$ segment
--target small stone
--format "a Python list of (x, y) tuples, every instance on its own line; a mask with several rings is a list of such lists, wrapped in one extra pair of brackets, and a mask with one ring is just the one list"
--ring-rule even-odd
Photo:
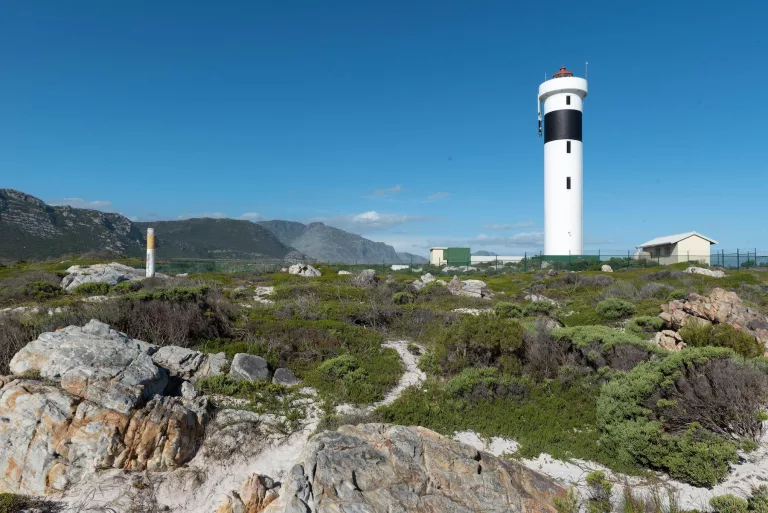
[(353, 278), (352, 282), (355, 286), (362, 287), (366, 287), (374, 285), (380, 280), (376, 275), (376, 271), (372, 269), (365, 269), (354, 278)]
[(351, 275), (354, 274), (349, 271), (344, 270), (340, 270), (339, 272), (338, 270), (338, 275)]
[(258, 381), (268, 381), (270, 378), (270, 374), (267, 361), (263, 357), (247, 354), (239, 353), (234, 356), (230, 370), (230, 375), (234, 378), (239, 380)]

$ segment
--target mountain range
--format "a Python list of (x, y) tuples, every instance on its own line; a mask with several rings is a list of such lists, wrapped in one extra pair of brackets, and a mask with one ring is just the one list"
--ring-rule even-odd
[(274, 220), (256, 223), (243, 220), (203, 218), (167, 221), (133, 222), (123, 215), (67, 206), (52, 206), (31, 195), (11, 189), (0, 189), (0, 260), (37, 260), (98, 251), (104, 251), (133, 256), (142, 256), (145, 251), (145, 234), (148, 227), (155, 228), (159, 260), (178, 258), (229, 259), (275, 259), (298, 260), (310, 259), (328, 262), (389, 263), (426, 262), (425, 258), (405, 253), (397, 253), (393, 247), (320, 223), (303, 224), (295, 222)]

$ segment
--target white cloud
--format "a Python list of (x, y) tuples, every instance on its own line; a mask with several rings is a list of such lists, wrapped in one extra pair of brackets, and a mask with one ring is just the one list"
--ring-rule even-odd
[(249, 212), (247, 213), (243, 213), (240, 217), (240, 219), (255, 221), (263, 220), (264, 218), (260, 213), (254, 212)]
[(396, 195), (402, 191), (402, 186), (399, 184), (393, 187), (382, 189), (377, 189), (373, 191), (373, 195), (379, 197)]
[(450, 193), (446, 192), (437, 192), (432, 194), (427, 197), (427, 201), (433, 201), (446, 198), (450, 196)]
[(90, 209), (107, 211), (111, 211), (112, 202), (108, 201), (100, 200), (88, 201), (81, 198), (62, 198), (64, 199), (48, 201), (47, 204), (54, 206), (70, 206), (76, 208)]
[(503, 231), (521, 228), (525, 228), (533, 226), (534, 222), (530, 220), (526, 220), (511, 224), (487, 224), (482, 227), (486, 230)]
[(417, 216), (402, 215), (390, 213), (381, 213), (374, 211), (369, 211), (358, 214), (341, 215), (326, 217), (315, 217), (311, 221), (324, 223), (337, 228), (362, 234), (385, 230), (389, 228), (411, 222), (425, 220), (425, 217)]
[(205, 212), (201, 213), (189, 213), (181, 214), (176, 218), (181, 220), (185, 219), (200, 218), (214, 218), (218, 219), (227, 217), (226, 213), (218, 212)]

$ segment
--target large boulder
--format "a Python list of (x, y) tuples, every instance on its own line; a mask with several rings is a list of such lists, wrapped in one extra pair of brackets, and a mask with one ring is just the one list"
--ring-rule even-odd
[(112, 286), (125, 281), (137, 281), (145, 278), (145, 270), (135, 268), (114, 262), (107, 264), (97, 264), (83, 267), (77, 265), (69, 267), (66, 271), (67, 275), (62, 279), (61, 287), (68, 291), (72, 291), (78, 286), (85, 283), (100, 282), (106, 283)]
[(290, 266), (288, 270), (288, 274), (296, 275), (304, 277), (317, 277), (321, 276), (320, 271), (308, 264), (302, 264), (298, 263)]
[(428, 284), (435, 281), (437, 279), (431, 273), (427, 273), (421, 276), (421, 280), (424, 284)]
[(284, 484), (278, 500), (273, 502), (265, 511), (290, 513), (373, 512), (482, 512), (554, 513), (553, 498), (565, 495), (565, 490), (551, 479), (526, 468), (516, 461), (505, 461), (465, 445), (453, 441), (425, 428), (370, 424), (343, 426), (337, 431), (324, 431), (310, 440)]
[(698, 274), (716, 278), (721, 278), (725, 277), (725, 273), (720, 270), (713, 270), (705, 268), (697, 267), (694, 266), (686, 268), (683, 272), (691, 274)]
[(356, 276), (352, 280), (353, 285), (360, 287), (367, 287), (375, 285), (380, 280), (376, 275), (376, 271), (372, 269), (367, 269), (362, 271)]
[(208, 354), (176, 346), (164, 346), (152, 354), (152, 360), (158, 366), (167, 370), (171, 376), (193, 381), (206, 377), (221, 375), (228, 362), (225, 353)]
[(156, 348), (144, 342), (131, 339), (126, 335), (112, 329), (107, 325), (96, 320), (92, 320), (83, 327), (70, 326), (56, 332), (42, 333), (38, 339), (28, 344), (13, 357), (10, 363), (10, 371), (16, 375), (36, 374), (60, 383), (62, 388), (76, 396), (104, 407), (127, 413), (144, 400), (163, 392), (168, 381), (167, 372), (155, 365), (150, 355)]
[(607, 264), (603, 264), (601, 267), (601, 271), (603, 272), (610, 273), (614, 272), (611, 266)]
[(234, 356), (230, 369), (230, 375), (237, 380), (258, 381), (269, 381), (271, 374), (266, 360), (259, 356), (241, 353), (239, 353)]
[(454, 295), (471, 297), (489, 299), (494, 295), (487, 286), (486, 283), (480, 280), (473, 279), (461, 281), (457, 276), (455, 276), (447, 285), (449, 291)]

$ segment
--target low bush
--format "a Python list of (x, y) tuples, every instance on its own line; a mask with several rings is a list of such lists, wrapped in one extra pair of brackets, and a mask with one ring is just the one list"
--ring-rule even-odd
[(518, 401), (525, 399), (530, 391), (531, 384), (524, 379), (502, 375), (497, 368), (488, 367), (484, 368), (471, 368), (465, 369), (448, 383), (446, 389), (447, 393), (454, 397), (474, 401), (488, 401), (496, 399), (506, 399)]
[(604, 472), (600, 471), (593, 471), (587, 475), (585, 481), (588, 489), (587, 508), (587, 513), (611, 513), (611, 494), (613, 486), (607, 479)]
[(89, 282), (87, 283), (83, 283), (79, 285), (72, 290), (72, 294), (77, 295), (84, 296), (88, 296), (105, 295), (110, 291), (110, 287), (107, 283), (101, 282)]
[(407, 292), (398, 292), (393, 295), (393, 303), (402, 305), (412, 303), (414, 302), (414, 295)]
[(461, 317), (459, 322), (441, 330), (432, 342), (430, 354), (421, 361), (435, 374), (452, 375), (467, 367), (478, 367), (497, 366), (514, 358), (514, 353), (521, 347), (525, 328), (519, 322), (492, 316), (480, 316), (466, 315)]
[(141, 282), (128, 281), (124, 281), (112, 287), (112, 292), (119, 294), (127, 294), (135, 292), (142, 288)]
[(664, 325), (662, 319), (657, 316), (639, 316), (631, 319), (625, 327), (626, 331), (641, 336), (645, 336), (660, 331)]
[(709, 503), (713, 513), (747, 513), (748, 509), (748, 501), (744, 499), (731, 494), (724, 495), (716, 496), (710, 499)]
[(688, 295), (687, 291), (683, 289), (676, 289), (669, 293), (667, 297), (667, 301), (682, 300), (687, 299)]
[(748, 499), (748, 510), (757, 513), (768, 513), (768, 485), (763, 484), (752, 489), (751, 495)]
[(633, 300), (637, 299), (639, 294), (637, 289), (632, 282), (625, 280), (617, 280), (612, 285), (603, 290), (602, 296), (606, 299), (614, 299)]
[(43, 301), (55, 298), (59, 296), (63, 293), (63, 289), (58, 285), (42, 281), (35, 281), (25, 285), (23, 289), (23, 294), (26, 299), (41, 301)]
[(761, 357), (765, 351), (763, 344), (758, 341), (755, 336), (738, 330), (729, 324), (708, 324), (693, 321), (688, 323), (678, 332), (689, 347), (703, 347), (707, 346), (731, 348), (736, 352), (746, 357)]
[(519, 318), (523, 317), (524, 312), (521, 306), (513, 303), (507, 302), (498, 302), (494, 307), (494, 313), (498, 316), (504, 318)]
[(17, 513), (25, 511), (52, 511), (50, 508), (51, 504), (47, 501), (38, 497), (34, 497), (11, 493), (0, 493), (0, 513)]
[(597, 304), (596, 309), (597, 314), (606, 319), (619, 319), (635, 314), (636, 308), (634, 304), (621, 299), (611, 298), (602, 301)]
[(621, 371), (629, 371), (641, 363), (662, 357), (666, 352), (656, 345), (646, 341), (631, 333), (618, 331), (601, 325), (581, 326), (552, 329), (552, 336), (557, 340), (571, 342), (575, 348), (571, 349), (575, 361), (594, 370), (607, 366), (613, 369)]
[(601, 432), (601, 445), (622, 464), (636, 464), (666, 471), (673, 477), (697, 486), (712, 486), (725, 477), (731, 464), (737, 460), (737, 439), (747, 437), (752, 438), (761, 429), (763, 416), (762, 411), (768, 403), (768, 374), (756, 364), (735, 359), (733, 351), (720, 348), (694, 348), (639, 365), (626, 374), (620, 374), (602, 387), (597, 406), (597, 422)]

